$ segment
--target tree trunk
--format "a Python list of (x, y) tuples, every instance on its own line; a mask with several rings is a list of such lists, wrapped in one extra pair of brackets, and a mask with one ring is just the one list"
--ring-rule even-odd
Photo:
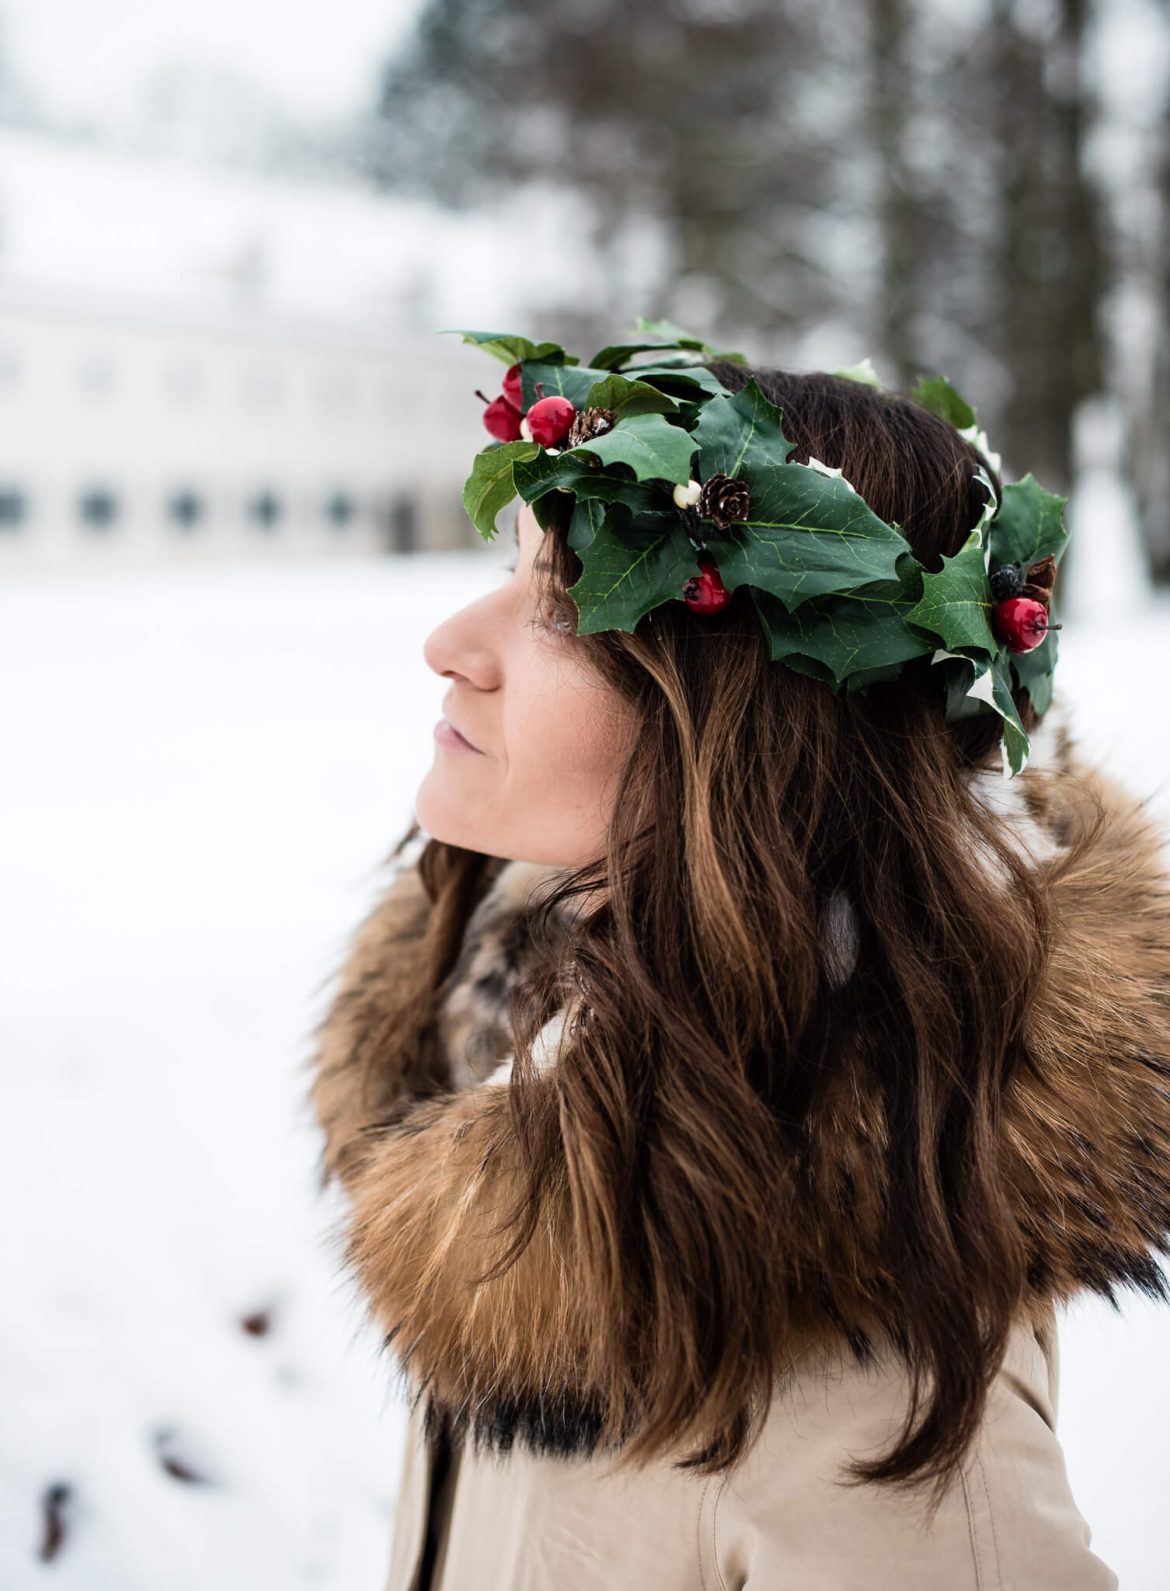
[(877, 302), (874, 307), (873, 321), (879, 353), (889, 373), (889, 385), (905, 389), (912, 385), (918, 371), (918, 343), (914, 321), (922, 302), (917, 198), (913, 174), (907, 162), (907, 136), (916, 77), (908, 62), (908, 39), (911, 21), (907, 0), (869, 0), (869, 139), (876, 189), (875, 219), (880, 261)]
[(1028, 36), (1018, 24), (1014, 0), (994, 0), (994, 77), (998, 87), (999, 218), (994, 251), (994, 281), (998, 304), (995, 328), (1000, 362), (1013, 378), (1000, 421), (1004, 458), (1010, 470), (1030, 469), (1048, 489), (1066, 492), (1072, 483), (1072, 420), (1082, 400), (1103, 390), (1105, 379), (1101, 310), (1105, 273), (1104, 227), (1100, 200), (1084, 165), (1084, 147), (1093, 112), (1083, 74), (1083, 47), (1090, 0), (1059, 0), (1057, 33), (1050, 40)]

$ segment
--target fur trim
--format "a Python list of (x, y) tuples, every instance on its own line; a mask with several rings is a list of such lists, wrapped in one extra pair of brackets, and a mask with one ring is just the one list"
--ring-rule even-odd
[[(344, 1255), (416, 1399), (426, 1394), (426, 1428), (441, 1423), (504, 1451), (517, 1439), (538, 1452), (591, 1452), (601, 1420), (596, 1342), (575, 1278), (574, 1239), (564, 1175), (550, 1175), (534, 1237), (510, 1270), (481, 1284), (477, 1278), (495, 1252), (491, 1228), (517, 1194), (519, 1172), (506, 1085), (511, 1067), (507, 996), (530, 965), (526, 907), (558, 870), (524, 862), (499, 862), (465, 932), (461, 955), (442, 993), (433, 1070), (426, 1078), (384, 1077), (377, 1100), (355, 1100), (352, 1063), (376, 1046), (385, 995), (413, 953), (429, 908), (412, 861), (402, 866), (357, 932), (341, 969), (339, 990), (316, 1032), (311, 1101), (325, 1133), (323, 1176), (340, 1173), (348, 1193)], [(997, 771), (974, 775), (975, 789), (1038, 864), (1068, 843), (1073, 817), (1059, 774), (1071, 768), (1090, 778), (1108, 808), (1109, 821), (1088, 856), (1051, 887), (1059, 931), (1030, 1028), (1037, 1075), (1018, 1076), (1005, 1099), (1002, 1134), (1004, 1181), (1030, 1251), (1028, 1311), (1043, 1325), (1054, 1306), (1088, 1290), (1111, 1298), (1119, 1285), (1170, 1299), (1155, 1251), (1170, 1253), (1170, 885), (1164, 835), (1141, 801), (1078, 756), (1059, 709), (1037, 728), (1027, 769), (1010, 782)], [(882, 1206), (883, 1171), (875, 1104), (843, 1058), (840, 1090), (810, 1148), (811, 1196), (793, 1188), (835, 1277), (849, 1278), (858, 1312), (874, 1277), (869, 1217)], [(842, 895), (826, 919), (826, 965), (838, 982), (847, 978), (857, 951), (852, 909)], [(777, 1346), (782, 1357), (835, 1338), (830, 1311), (793, 1300), (793, 1340)], [(561, 1011), (540, 1035), (538, 1087), (556, 1087), (557, 1044), (571, 1013)]]

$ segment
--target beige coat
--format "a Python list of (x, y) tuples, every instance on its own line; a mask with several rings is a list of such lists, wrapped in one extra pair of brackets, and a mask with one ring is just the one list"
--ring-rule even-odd
[(729, 1476), (696, 1479), (663, 1465), (633, 1476), (607, 1476), (604, 1461), (539, 1457), (520, 1449), (505, 1459), (463, 1450), (438, 1494), (432, 1486), (435, 1452), (412, 1415), (397, 1502), (387, 1591), (424, 1591), (418, 1577), (430, 1507), (440, 1547), (429, 1591), (612, 1591), (645, 1587), (660, 1591), (873, 1591), (1112, 1591), (1118, 1578), (1090, 1549), (1090, 1528), (1074, 1505), (1056, 1432), (1057, 1356), (1055, 1333), (1020, 1327), (999, 1376), (980, 1439), (929, 1530), (921, 1529), (912, 1506), (872, 1487), (853, 1491), (832, 1484), (832, 1472), (845, 1451), (879, 1450), (895, 1429), (904, 1385), (895, 1373), (863, 1375), (851, 1362), (809, 1364), (770, 1414), (762, 1437), (741, 1469)]
[[(337, 1174), (346, 1188), (345, 1255), (413, 1402), (385, 1591), (608, 1591), (621, 1587), (692, 1591), (1107, 1591), (1118, 1578), (1095, 1554), (1071, 1492), (1057, 1435), (1056, 1308), (1081, 1293), (1130, 1286), (1164, 1298), (1153, 1250), (1170, 1248), (1170, 887), (1161, 835), (1142, 806), (1102, 775), (1094, 776), (1111, 818), (1092, 855), (1053, 887), (1059, 933), (1029, 1039), (1040, 1075), (1020, 1077), (1004, 1106), (1003, 1175), (1032, 1248), (1034, 1287), (1023, 1307), (975, 1444), (928, 1530), (912, 1494), (838, 1484), (841, 1463), (888, 1450), (905, 1410), (906, 1380), (891, 1359), (861, 1369), (829, 1324), (810, 1342), (776, 1344), (786, 1370), (760, 1439), (736, 1468), (708, 1479), (662, 1462), (615, 1474), (589, 1440), (590, 1407), (579, 1381), (587, 1340), (574, 1275), (573, 1234), (553, 1176), (535, 1237), (507, 1273), (479, 1284), (492, 1214), (515, 1185), (517, 1159), (509, 1110), (507, 992), (529, 965), (524, 916), (549, 870), (525, 862), (496, 863), (439, 1000), (434, 1077), (379, 1075), (374, 1097), (354, 1083), (376, 1061), (388, 992), (418, 944), (429, 906), (412, 859), (401, 865), (354, 936), (312, 1060), (311, 1100), (325, 1135), (321, 1178)], [(1033, 760), (1016, 780), (980, 775), (1003, 823), (1038, 864), (1060, 846), (1068, 824), (1043, 766), (1065, 767), (1076, 753), (1056, 727), (1033, 735)], [(873, 1257), (836, 1211), (811, 1205), (805, 1218), (834, 1228), (843, 1275), (864, 1276)], [(445, 1410), (471, 1411), (473, 1440), (457, 1441), (446, 1478), (437, 1474)], [(554, 1084), (564, 1014), (547, 1029), (538, 1086)], [(823, 1153), (854, 1126), (838, 1107)], [(873, 1155), (849, 1163), (858, 1180), (882, 1175)], [(435, 1562), (424, 1577), (428, 1528)]]

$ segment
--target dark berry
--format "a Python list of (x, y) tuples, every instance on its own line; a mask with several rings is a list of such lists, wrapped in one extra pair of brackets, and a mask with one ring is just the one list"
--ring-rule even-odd
[(1000, 566), (991, 572), (989, 579), (992, 595), (998, 603), (1020, 595), (1023, 583), (1022, 570), (1019, 562), (1010, 562)]

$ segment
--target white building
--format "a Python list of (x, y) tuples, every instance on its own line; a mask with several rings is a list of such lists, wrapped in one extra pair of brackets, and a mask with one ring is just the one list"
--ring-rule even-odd
[(291, 317), (101, 308), (43, 295), (16, 303), (8, 292), (0, 316), (0, 569), (111, 560), (152, 563), (162, 560), (348, 554), (468, 545), (475, 533), (461, 505), (462, 486), (475, 451), (487, 441), (474, 388), (496, 391), (490, 363), (455, 337), (376, 337)]
[(462, 487), (475, 452), (488, 440), (476, 388), (496, 394), (505, 367), (441, 328), (528, 329), (531, 314), (509, 306), (540, 301), (542, 286), (564, 288), (565, 259), (579, 253), (568, 213), (535, 196), (531, 215), (450, 215), (349, 184), (218, 170), (170, 158), (153, 158), (0, 129), (0, 576), (7, 570), (218, 558), (325, 556), (472, 545), (476, 534), (461, 505)]

